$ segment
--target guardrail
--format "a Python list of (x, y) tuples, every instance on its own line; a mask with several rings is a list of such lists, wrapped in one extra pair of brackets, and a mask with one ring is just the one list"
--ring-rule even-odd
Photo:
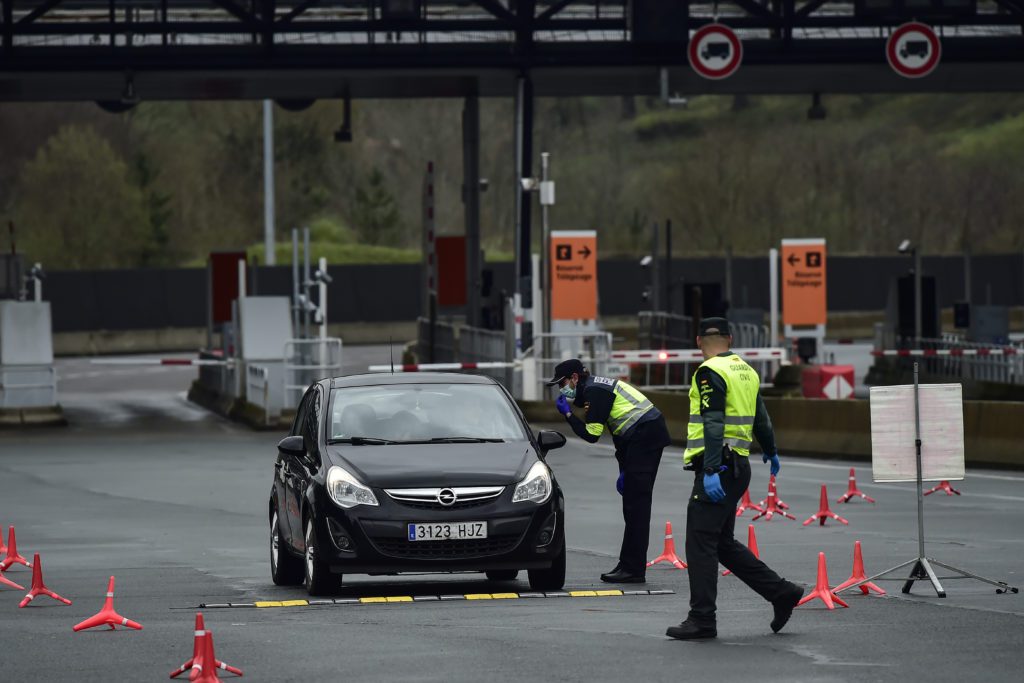
[[(688, 389), (690, 385), (688, 381), (704, 359), (703, 353), (698, 349), (670, 349), (668, 350), (645, 350), (612, 352), (609, 356), (610, 363), (629, 365), (629, 378), (642, 389), (655, 389), (678, 390)], [(732, 351), (756, 368), (759, 374), (763, 385), (769, 385), (775, 366), (787, 360), (787, 350), (780, 348), (736, 348)], [(633, 371), (639, 367), (642, 374), (638, 379)], [(679, 376), (683, 381), (672, 381)]]
[(920, 339), (916, 349), (879, 349), (872, 352), (875, 357), (918, 358), (923, 359), (923, 369), (930, 374), (946, 376), (962, 380), (988, 382), (1012, 385), (1024, 385), (1024, 345), (1000, 345), (966, 341), (952, 336), (939, 339)]

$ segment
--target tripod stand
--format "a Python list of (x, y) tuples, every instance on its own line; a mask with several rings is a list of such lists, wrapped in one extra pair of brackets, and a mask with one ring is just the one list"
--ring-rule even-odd
[[(945, 598), (946, 593), (939, 579), (974, 579), (995, 586), (997, 594), (1008, 593), (1019, 593), (1018, 588), (1001, 581), (992, 580), (926, 557), (924, 547), (924, 524), (922, 470), (922, 447), (919, 384), (919, 364), (914, 362), (914, 392), (916, 476), (918, 531), (918, 553), (917, 557), (842, 589), (838, 593), (856, 588), (863, 584), (874, 581), (912, 565), (912, 569), (902, 588), (903, 594), (908, 594), (916, 581), (929, 580), (938, 597)], [(957, 574), (956, 576), (938, 577), (933, 569), (932, 564)]]

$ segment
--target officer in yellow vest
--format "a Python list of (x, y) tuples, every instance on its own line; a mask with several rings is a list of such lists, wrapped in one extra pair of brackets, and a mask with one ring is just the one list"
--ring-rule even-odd
[(803, 593), (803, 588), (780, 577), (734, 538), (736, 505), (750, 483), (751, 471), (748, 458), (755, 435), (763, 451), (763, 461), (771, 464), (771, 474), (778, 474), (780, 467), (771, 422), (759, 392), (759, 377), (752, 368), (730, 349), (732, 341), (728, 321), (722, 317), (701, 320), (697, 344), (706, 359), (694, 374), (690, 390), (690, 413), (686, 450), (684, 456), (685, 468), (695, 470), (695, 482), (687, 507), (686, 538), (686, 557), (690, 587), (690, 610), (685, 622), (667, 629), (667, 636), (683, 640), (717, 638), (716, 611), (718, 563), (723, 565), (774, 606), (774, 616), (770, 627), (776, 633), (784, 626)]
[[(670, 443), (670, 437), (663, 414), (638, 390), (624, 381), (591, 375), (579, 359), (569, 359), (558, 364), (548, 386), (558, 385), (561, 393), (556, 402), (557, 409), (567, 420), (575, 434), (589, 443), (596, 443), (607, 427), (611, 431), (620, 473), (616, 486), (622, 497), (622, 507), (625, 526), (618, 564), (609, 572), (601, 575), (602, 581), (613, 583), (644, 583), (645, 579), (653, 489), (663, 451)], [(569, 401), (585, 410), (585, 420), (581, 420), (572, 413)]]

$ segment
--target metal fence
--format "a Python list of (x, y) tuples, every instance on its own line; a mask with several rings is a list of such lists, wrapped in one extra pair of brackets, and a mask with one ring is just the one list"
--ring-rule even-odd
[(315, 339), (291, 339), (284, 346), (284, 407), (295, 408), (304, 392), (312, 383), (325, 377), (340, 375), (342, 366), (342, 340), (338, 338), (319, 338)]
[(921, 339), (917, 347), (925, 352), (934, 351), (937, 355), (927, 355), (917, 359), (928, 373), (964, 380), (1016, 385), (1024, 385), (1024, 343), (1007, 345), (990, 344), (967, 341), (955, 334), (945, 334), (939, 339)]

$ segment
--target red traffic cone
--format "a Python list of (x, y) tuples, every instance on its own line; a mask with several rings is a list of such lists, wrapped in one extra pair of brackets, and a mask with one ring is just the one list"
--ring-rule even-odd
[(676, 554), (671, 522), (667, 521), (666, 526), (664, 549), (661, 555), (647, 563), (647, 567), (650, 567), (661, 562), (668, 562), (678, 569), (687, 569), (687, 565)]
[(194, 657), (189, 680), (200, 683), (206, 683), (219, 680), (214, 666), (206, 666), (206, 662), (214, 662), (215, 658), (212, 639), (212, 632), (206, 631), (204, 635), (199, 637), (201, 644), (201, 651), (199, 657)]
[(737, 517), (741, 516), (748, 509), (755, 510), (759, 512), (764, 512), (764, 509), (761, 505), (753, 503), (750, 497), (749, 488), (745, 490), (737, 508), (736, 513)]
[(33, 565), (18, 553), (15, 531), (15, 527), (13, 525), (9, 527), (8, 538), (8, 545), (6, 549), (6, 556), (0, 563), (0, 571), (6, 571), (15, 564), (20, 564), (30, 568)]
[(24, 608), (36, 597), (40, 595), (44, 595), (52, 598), (66, 605), (72, 605), (71, 601), (66, 599), (47, 588), (43, 582), (40, 558), (39, 553), (35, 553), (33, 561), (33, 570), (32, 585), (30, 591), (20, 603), (18, 608)]
[(775, 477), (771, 476), (769, 480), (768, 496), (762, 503), (765, 507), (763, 512), (753, 517), (752, 522), (764, 517), (769, 522), (776, 513), (783, 517), (796, 520), (794, 516), (786, 512), (780, 507), (777, 492)]
[[(197, 612), (195, 620), (193, 657), (170, 674), (170, 678), (175, 678), (183, 673), (192, 669), (197, 662), (203, 667), (202, 660), (204, 654), (206, 630), (202, 613)], [(242, 671), (225, 663), (218, 660), (214, 659), (214, 669), (221, 669), (238, 676), (243, 676)]]
[(837, 503), (846, 503), (855, 496), (859, 496), (861, 498), (866, 500), (871, 503), (877, 503), (874, 499), (868, 496), (858, 489), (855, 477), (855, 471), (852, 467), (849, 474), (848, 487), (846, 492), (842, 497), (838, 499)]
[[(786, 510), (791, 509), (789, 505), (783, 501), (779, 495), (775, 475), (770, 475), (769, 482), (769, 489), (774, 489), (775, 492), (776, 506), (779, 510)], [(766, 499), (759, 502), (758, 504), (762, 506), (766, 506), (767, 499)]]
[[(854, 558), (853, 571), (850, 578), (835, 588), (833, 592), (838, 592), (852, 585), (867, 580), (863, 562), (861, 542), (857, 540), (854, 547)], [(864, 583), (859, 586), (863, 594), (867, 595), (872, 590), (881, 595), (885, 595), (886, 591), (873, 583)]]
[[(755, 557), (759, 558), (759, 550), (756, 537), (754, 525), (750, 524), (748, 527), (748, 536), (747, 547)], [(722, 573), (722, 577), (732, 574), (731, 570), (726, 569)]]
[(116, 630), (116, 625), (120, 625), (137, 630), (142, 630), (143, 626), (138, 623), (122, 616), (115, 611), (113, 607), (113, 599), (114, 593), (115, 577), (111, 576), (108, 583), (108, 588), (104, 605), (100, 612), (76, 625), (72, 629), (76, 632), (83, 630), (105, 625), (109, 625), (112, 630)]
[(807, 526), (817, 519), (820, 526), (824, 526), (826, 519), (831, 518), (845, 525), (849, 525), (848, 521), (830, 510), (828, 501), (826, 485), (822, 483), (820, 497), (819, 510), (802, 524)]
[(800, 606), (816, 598), (821, 599), (831, 611), (836, 603), (843, 607), (850, 607), (843, 600), (833, 593), (829, 586), (827, 571), (826, 558), (824, 552), (819, 552), (818, 561), (818, 571), (815, 589), (800, 600), (796, 606)]
[(943, 480), (939, 484), (923, 494), (926, 496), (941, 490), (945, 492), (948, 496), (957, 495), (961, 495), (961, 492), (951, 486), (949, 481)]

